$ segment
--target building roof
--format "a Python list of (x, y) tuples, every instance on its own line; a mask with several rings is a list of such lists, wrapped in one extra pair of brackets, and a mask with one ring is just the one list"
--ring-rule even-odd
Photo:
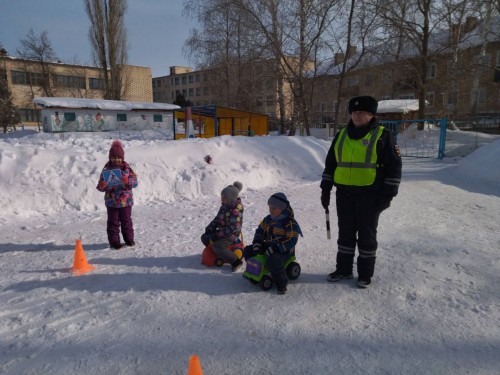
[(388, 113), (401, 113), (405, 114), (409, 112), (418, 111), (419, 107), (419, 103), (418, 99), (402, 99), (398, 100), (383, 100), (378, 102), (377, 114)]
[(168, 103), (146, 102), (133, 102), (112, 100), (96, 99), (74, 98), (44, 97), (38, 97), (33, 99), (34, 103), (45, 108), (68, 108), (79, 109), (83, 108), (88, 109), (113, 110), (131, 111), (138, 110), (153, 110), (170, 111), (181, 108), (180, 106)]
[[(459, 50), (464, 50), (487, 43), (499, 41), (500, 23), (500, 16), (494, 16), (487, 20), (482, 20), (471, 30), (466, 33), (462, 34), (457, 46)], [(375, 66), (394, 61), (394, 53), (390, 52), (396, 48), (395, 42), (390, 40), (383, 40), (381, 43), (361, 51), (356, 52), (353, 56), (349, 57), (346, 64), (348, 70), (356, 64), (356, 68), (360, 68), (368, 66)], [(431, 55), (451, 52), (451, 45), (450, 41), (452, 30), (447, 29), (443, 30), (436, 30), (431, 33), (429, 41), (429, 51)], [(333, 76), (340, 75), (342, 71), (343, 63), (338, 64), (328, 64), (318, 65), (314, 76)], [(417, 49), (413, 43), (405, 43), (399, 54), (400, 58), (408, 59), (420, 56), (421, 52)], [(325, 61), (334, 61), (334, 58), (330, 58)], [(308, 73), (308, 76), (312, 77), (312, 73)]]

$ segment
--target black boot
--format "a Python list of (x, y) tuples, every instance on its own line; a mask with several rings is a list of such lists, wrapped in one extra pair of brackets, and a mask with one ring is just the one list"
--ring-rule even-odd
[(232, 268), (232, 272), (234, 272), (236, 271), (242, 266), (243, 262), (242, 263), (241, 259), (238, 258), (231, 264)]

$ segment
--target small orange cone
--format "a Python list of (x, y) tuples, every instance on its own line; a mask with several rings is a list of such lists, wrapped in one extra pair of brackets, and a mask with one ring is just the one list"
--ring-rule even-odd
[(80, 239), (77, 239), (76, 241), (73, 267), (68, 270), (75, 275), (79, 276), (88, 272), (96, 268), (92, 265), (88, 264), (85, 255), (82, 244)]
[(200, 364), (199, 359), (197, 355), (192, 355), (190, 358), (188, 370), (188, 375), (203, 375), (203, 372)]

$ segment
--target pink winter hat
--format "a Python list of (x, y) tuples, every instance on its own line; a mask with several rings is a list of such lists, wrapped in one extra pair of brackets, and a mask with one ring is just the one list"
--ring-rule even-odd
[(113, 157), (122, 158), (120, 159), (124, 160), (124, 151), (122, 143), (118, 140), (114, 140), (109, 151), (109, 159), (111, 159)]

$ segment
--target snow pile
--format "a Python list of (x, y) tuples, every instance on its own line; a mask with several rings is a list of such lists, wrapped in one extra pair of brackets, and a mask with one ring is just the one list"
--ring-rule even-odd
[[(235, 180), (242, 181), (247, 189), (255, 189), (298, 180), (316, 181), (322, 172), (325, 152), (329, 143), (312, 138), (262, 137), (235, 137), (225, 136), (211, 139), (193, 139), (182, 141), (124, 141), (125, 157), (139, 176), (140, 186), (135, 192), (135, 200), (139, 205), (149, 203), (154, 204), (170, 202), (181, 199), (197, 199), (207, 196), (218, 196), (223, 187)], [(40, 134), (35, 136), (5, 141), (0, 151), (0, 171), (3, 181), (0, 205), (3, 209), (0, 215), (0, 219), (16, 216), (29, 216), (39, 214), (53, 214), (62, 210), (93, 211), (102, 209), (102, 194), (95, 189), (101, 170), (107, 161), (111, 140), (95, 136), (67, 135), (62, 140), (59, 135)], [(210, 154), (214, 162), (209, 165), (203, 159)], [(37, 188), (32, 193), (25, 190), (28, 185)]]

